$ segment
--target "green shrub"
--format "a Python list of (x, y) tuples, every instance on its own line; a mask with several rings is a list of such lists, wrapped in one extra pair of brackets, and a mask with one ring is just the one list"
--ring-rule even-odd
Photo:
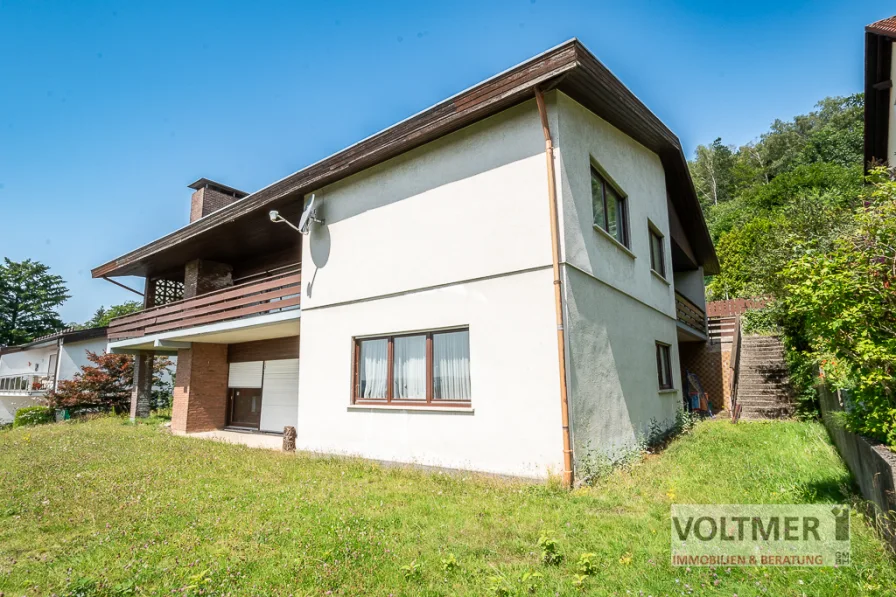
[(55, 414), (52, 408), (44, 406), (32, 406), (18, 409), (15, 415), (13, 427), (19, 427), (44, 424), (54, 422), (55, 418)]

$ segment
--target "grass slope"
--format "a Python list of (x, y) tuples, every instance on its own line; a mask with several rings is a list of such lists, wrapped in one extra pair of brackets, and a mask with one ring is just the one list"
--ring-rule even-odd
[[(364, 461), (287, 455), (168, 435), (155, 424), (131, 425), (115, 417), (83, 423), (68, 423), (0, 432), (0, 594), (13, 595), (377, 595), (528, 595), (520, 578), (526, 571), (538, 571), (536, 595), (796, 595), (885, 595), (896, 585), (896, 568), (876, 536), (857, 514), (853, 522), (853, 566), (838, 569), (674, 568), (669, 564), (669, 507), (671, 503), (774, 503), (841, 502), (849, 477), (819, 424), (784, 422), (732, 425), (722, 421), (705, 423), (629, 472), (616, 472), (598, 488), (565, 492), (555, 487), (383, 467)], [(544, 530), (553, 531), (565, 560), (556, 567), (541, 564), (537, 540)], [(599, 572), (575, 588), (575, 563), (583, 552), (594, 552)], [(446, 572), (442, 561), (453, 556), (458, 566)]]

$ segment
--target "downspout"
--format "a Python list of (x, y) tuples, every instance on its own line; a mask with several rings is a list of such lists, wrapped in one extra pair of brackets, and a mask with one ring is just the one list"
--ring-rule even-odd
[(566, 355), (560, 265), (560, 247), (558, 213), (554, 164), (553, 146), (543, 94), (539, 88), (535, 87), (534, 92), (545, 140), (545, 151), (547, 167), (548, 195), (550, 214), (555, 312), (557, 329), (558, 361), (560, 385), (562, 435), (563, 439), (563, 465), (562, 482), (567, 487), (573, 487), (574, 477), (569, 418), (568, 396), (566, 374)]

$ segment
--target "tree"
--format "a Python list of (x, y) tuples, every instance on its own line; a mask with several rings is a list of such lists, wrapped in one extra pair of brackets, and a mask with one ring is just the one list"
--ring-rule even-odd
[(82, 327), (87, 328), (104, 327), (108, 326), (112, 319), (134, 313), (143, 309), (142, 303), (138, 301), (129, 301), (119, 305), (114, 305), (107, 309), (102, 306), (99, 307), (91, 319), (86, 321)]
[(0, 266), (0, 345), (15, 345), (28, 342), (36, 337), (57, 332), (65, 327), (56, 310), (69, 296), (64, 281), (60, 276), (49, 273), (49, 266), (27, 259), (18, 263), (5, 258)]
[[(132, 355), (97, 353), (87, 351), (87, 358), (94, 366), (85, 365), (73, 379), (60, 381), (56, 390), (47, 394), (49, 405), (55, 408), (65, 408), (91, 406), (126, 411), (129, 407), (134, 374), (134, 359)], [(162, 376), (173, 363), (166, 358), (156, 357), (153, 363), (153, 385), (157, 386), (161, 381)]]
[(701, 145), (696, 148), (694, 160), (689, 163), (699, 199), (704, 206), (715, 205), (731, 199), (733, 193), (735, 160), (733, 151), (730, 147), (723, 144), (719, 137), (708, 146)]

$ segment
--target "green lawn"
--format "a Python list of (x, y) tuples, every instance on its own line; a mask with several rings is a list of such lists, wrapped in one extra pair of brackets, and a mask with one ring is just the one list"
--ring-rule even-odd
[[(566, 492), (548, 484), (533, 485), (465, 475), (450, 475), (381, 466), (363, 461), (287, 455), (167, 435), (157, 421), (133, 427), (118, 417), (0, 432), (0, 595), (331, 595), (525, 595), (521, 576), (528, 571), (538, 572), (536, 595), (767, 595), (886, 595), (896, 586), (896, 566), (859, 513), (853, 517), (853, 566), (835, 569), (779, 568), (673, 568), (669, 563), (669, 507), (671, 503), (788, 503), (844, 501), (849, 478), (821, 426), (811, 423), (783, 422), (732, 425), (725, 421), (708, 422), (629, 472), (617, 472), (600, 487)], [(555, 568), (541, 564), (537, 540), (545, 530), (554, 532), (565, 560)], [(599, 573), (575, 587), (575, 562), (584, 551), (596, 554)], [(446, 572), (442, 562), (453, 558), (458, 564)]]

